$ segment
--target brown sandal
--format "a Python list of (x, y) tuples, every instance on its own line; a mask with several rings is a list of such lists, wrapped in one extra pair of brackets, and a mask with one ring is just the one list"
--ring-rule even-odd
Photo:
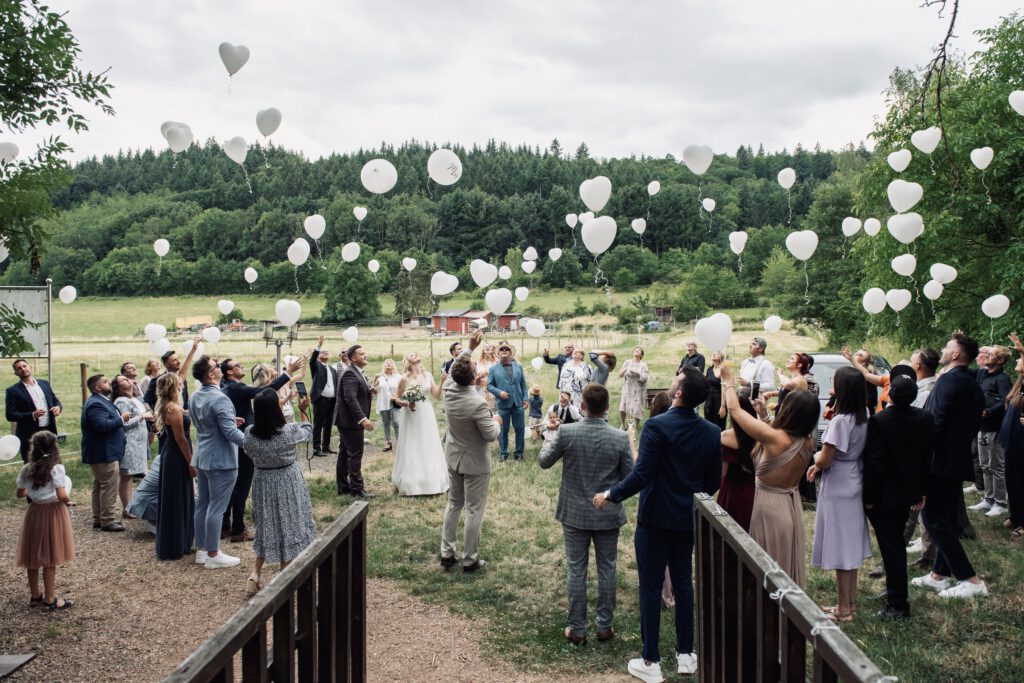
[(836, 611), (827, 614), (827, 618), (838, 623), (849, 623), (854, 621), (856, 614), (855, 610), (848, 613), (841, 612), (837, 609)]

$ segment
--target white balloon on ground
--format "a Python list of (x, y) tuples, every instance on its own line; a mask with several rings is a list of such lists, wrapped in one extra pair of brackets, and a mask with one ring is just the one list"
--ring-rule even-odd
[(843, 220), (841, 228), (843, 233), (846, 237), (852, 237), (861, 229), (862, 223), (860, 219), (853, 217), (847, 217)]
[(171, 346), (170, 341), (165, 338), (161, 338), (156, 340), (151, 341), (149, 347), (151, 354), (157, 357), (161, 357), (165, 353), (170, 350)]
[(957, 277), (958, 271), (953, 267), (943, 263), (935, 263), (930, 267), (929, 272), (932, 279), (940, 283), (945, 284), (953, 282)]
[(380, 270), (380, 265), (379, 261), (375, 259), (371, 259), (368, 263), (368, 268), (372, 273), (376, 273)]
[(886, 293), (880, 288), (875, 287), (870, 289), (863, 295), (862, 304), (866, 312), (873, 315), (881, 312), (886, 307)]
[(342, 336), (343, 340), (352, 344), (358, 341), (359, 333), (357, 326), (351, 326), (342, 331)]
[(509, 289), (505, 288), (491, 289), (485, 294), (485, 302), (489, 310), (499, 316), (507, 311), (512, 302), (513, 294)]
[(911, 136), (911, 143), (922, 152), (926, 154), (931, 154), (939, 144), (942, 135), (941, 130), (937, 127), (929, 127), (929, 128), (913, 132)]
[(19, 454), (21, 445), (19, 437), (15, 435), (9, 434), (0, 438), (0, 461), (6, 461), (13, 460), (15, 456)]
[(281, 299), (276, 302), (275, 309), (275, 314), (278, 321), (284, 326), (289, 327), (297, 323), (301, 315), (301, 306), (297, 301), (286, 299)]
[(870, 236), (876, 236), (881, 231), (881, 222), (876, 218), (867, 218), (862, 225), (865, 233)]
[(353, 214), (357, 221), (361, 222), (366, 216), (368, 212), (366, 208), (361, 206), (357, 206), (353, 208)]
[(525, 261), (521, 263), (522, 270), (527, 274), (532, 274), (536, 267), (536, 261)]
[(497, 279), (498, 275), (498, 267), (480, 259), (474, 259), (470, 265), (470, 273), (473, 280), (476, 285), (481, 288), (487, 287)]
[(230, 76), (234, 75), (246, 64), (250, 57), (250, 51), (246, 46), (240, 45), (236, 46), (228, 42), (222, 42), (218, 49), (221, 60)]
[(244, 164), (248, 151), (248, 145), (244, 138), (237, 136), (228, 140), (223, 143), (223, 149), (226, 154), (231, 160), (240, 165)]
[(911, 302), (913, 295), (908, 289), (891, 289), (886, 292), (886, 302), (892, 310), (898, 312), (904, 309)]
[(274, 133), (278, 128), (282, 120), (281, 112), (277, 108), (272, 107), (258, 111), (256, 117), (256, 122), (258, 130), (263, 136), (268, 137)]
[(143, 331), (148, 340), (152, 342), (158, 341), (166, 336), (166, 328), (160, 324), (154, 323), (145, 324)]
[(565, 220), (569, 228), (575, 228), (578, 223), (578, 215), (574, 213), (570, 213), (565, 216)]
[(981, 307), (983, 313), (988, 317), (992, 319), (998, 319), (1008, 312), (1010, 304), (1009, 298), (1002, 294), (998, 294), (989, 297), (982, 302)]
[(991, 163), (994, 157), (994, 151), (991, 147), (987, 147), (978, 148), (971, 151), (970, 158), (973, 164), (980, 170), (984, 171)]
[(716, 201), (712, 198), (709, 197), (702, 200), (702, 206), (704, 210), (710, 213), (715, 210), (717, 205)]
[(308, 259), (310, 252), (310, 248), (308, 242), (302, 238), (297, 238), (289, 247), (287, 251), (287, 257), (290, 263), (297, 267), (303, 265)]
[(155, 240), (153, 247), (156, 254), (161, 257), (166, 256), (169, 251), (170, 247), (169, 241), (163, 238)]
[(592, 211), (596, 212), (601, 210), (607, 203), (611, 196), (612, 186), (610, 179), (602, 175), (583, 181), (580, 186), (579, 193), (581, 198), (585, 205)]
[(615, 220), (610, 216), (602, 216), (590, 220), (584, 223), (581, 230), (581, 235), (585, 246), (592, 254), (597, 255), (604, 253), (613, 243), (617, 233), (617, 226)]
[(546, 332), (546, 328), (544, 323), (541, 319), (533, 318), (526, 321), (525, 328), (528, 334), (533, 337), (542, 337)]
[(643, 235), (646, 230), (647, 224), (645, 218), (638, 218), (631, 221), (631, 227), (635, 233), (639, 235)]
[(77, 291), (75, 287), (68, 285), (59, 290), (58, 296), (60, 301), (65, 304), (71, 304), (77, 297)]
[(361, 248), (359, 244), (355, 242), (351, 242), (344, 245), (341, 252), (342, 258), (344, 262), (352, 262), (358, 259), (361, 252)]
[(258, 273), (255, 269), (251, 267), (247, 267), (244, 272), (244, 278), (248, 284), (253, 284), (258, 278)]
[(695, 327), (695, 337), (712, 352), (723, 351), (729, 343), (732, 332), (732, 322), (730, 317), (723, 313), (716, 313), (698, 321)]
[(923, 189), (921, 185), (915, 182), (910, 182), (900, 179), (896, 179), (889, 183), (887, 190), (888, 198), (893, 209), (898, 213), (903, 213), (908, 211), (912, 208), (920, 201), (923, 196)]
[(660, 191), (661, 185), (659, 181), (655, 180), (650, 182), (647, 186), (647, 191), (648, 195), (653, 197), (655, 195)]
[(526, 301), (528, 297), (529, 293), (529, 288), (521, 286), (516, 288), (514, 293), (517, 300), (521, 301)]
[(549, 259), (555, 262), (561, 258), (562, 254), (562, 250), (556, 247), (549, 250), (548, 255)]
[(1014, 90), (1008, 97), (1008, 102), (1015, 112), (1024, 117), (1024, 91), (1020, 90)]
[(912, 159), (912, 154), (910, 150), (906, 149), (901, 149), (891, 153), (887, 157), (887, 163), (895, 172), (899, 173), (905, 170), (909, 165)]
[(730, 249), (734, 254), (739, 255), (744, 251), (748, 238), (748, 234), (744, 231), (734, 231), (729, 234)]
[(397, 170), (390, 161), (378, 158), (368, 162), (361, 168), (360, 179), (365, 189), (376, 194), (383, 194), (391, 190), (396, 184), (398, 179)]
[(461, 161), (451, 149), (441, 148), (434, 151), (428, 159), (427, 168), (429, 177), (442, 186), (448, 186), (457, 182), (461, 177), (463, 169)]
[(219, 328), (215, 326), (208, 326), (202, 330), (202, 335), (205, 340), (213, 344), (217, 344), (221, 337), (221, 332)]
[(703, 145), (691, 145), (684, 148), (682, 155), (684, 164), (696, 175), (701, 176), (707, 171), (714, 159), (714, 152), (709, 146)]
[(891, 217), (887, 220), (887, 229), (894, 238), (904, 244), (910, 244), (922, 234), (924, 229), (924, 225), (922, 217), (916, 211), (910, 213), (898, 214)]
[(417, 259), (410, 257), (404, 257), (401, 262), (403, 268), (410, 272), (416, 268), (417, 264)]
[(804, 230), (788, 234), (785, 242), (786, 246), (792, 255), (799, 260), (804, 261), (808, 260), (814, 253), (818, 245), (818, 236), (813, 230)]
[(229, 300), (222, 299), (218, 301), (217, 306), (218, 310), (221, 314), (226, 316), (231, 313), (234, 308), (234, 303)]
[(907, 253), (893, 258), (891, 262), (892, 269), (901, 276), (911, 277), (916, 269), (917, 261), (915, 255)]
[(19, 153), (19, 149), (16, 144), (9, 142), (2, 142), (0, 145), (0, 163), (9, 163), (16, 159)]
[(537, 250), (533, 246), (529, 246), (523, 253), (523, 259), (529, 261), (536, 261), (539, 257)]
[(796, 178), (796, 174), (794, 169), (787, 167), (780, 171), (777, 176), (777, 183), (783, 188), (788, 190), (794, 185)]
[(498, 277), (502, 280), (509, 280), (512, 276), (512, 271), (510, 267), (506, 265), (502, 265), (498, 270)]
[(943, 283), (933, 279), (928, 281), (924, 286), (922, 291), (927, 299), (931, 300), (935, 300), (942, 296), (944, 289)]
[(531, 365), (535, 371), (539, 371), (543, 365), (544, 361), (542, 357), (534, 357), (531, 361)]
[(326, 227), (326, 222), (323, 216), (319, 214), (313, 214), (304, 219), (303, 227), (305, 232), (313, 239), (320, 239), (324, 234)]
[(782, 327), (783, 322), (780, 316), (776, 315), (773, 315), (766, 318), (763, 325), (766, 332), (778, 332)]
[(430, 284), (431, 292), (434, 296), (445, 296), (452, 293), (458, 288), (459, 282), (457, 277), (442, 271), (437, 271), (432, 275)]

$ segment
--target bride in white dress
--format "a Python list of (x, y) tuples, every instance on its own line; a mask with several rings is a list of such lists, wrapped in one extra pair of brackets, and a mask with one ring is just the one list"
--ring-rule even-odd
[[(422, 369), (420, 357), (414, 352), (405, 357), (403, 365), (404, 373), (400, 381), (395, 402), (402, 407), (400, 421), (402, 431), (396, 447), (392, 481), (399, 494), (405, 496), (436, 495), (446, 492), (449, 487), (448, 469), (438, 429), (433, 403), (441, 394), (441, 387), (435, 384), (431, 375)], [(419, 384), (426, 399), (417, 402), (412, 407), (400, 397), (414, 384)]]

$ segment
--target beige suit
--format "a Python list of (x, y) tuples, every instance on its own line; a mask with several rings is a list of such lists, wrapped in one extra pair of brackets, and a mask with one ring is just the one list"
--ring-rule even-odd
[(450, 483), (447, 505), (443, 520), (441, 550), (441, 558), (454, 558), (456, 553), (455, 543), (462, 507), (467, 507), (462, 562), (465, 567), (477, 562), (480, 535), (487, 496), (490, 472), (490, 444), (497, 440), (500, 429), (484, 399), (472, 386), (464, 387), (449, 379), (443, 386), (443, 402), (448, 425), (444, 439), (444, 449), (449, 471)]

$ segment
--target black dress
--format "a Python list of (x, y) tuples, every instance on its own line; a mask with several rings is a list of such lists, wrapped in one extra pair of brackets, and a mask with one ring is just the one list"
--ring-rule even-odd
[(156, 544), (157, 557), (161, 560), (177, 560), (190, 552), (193, 544), (194, 534), (194, 489), (188, 466), (170, 429), (165, 427), (162, 432), (160, 455), (161, 465), (159, 487)]
[(704, 405), (704, 418), (718, 426), (720, 430), (724, 430), (726, 426), (726, 419), (723, 417), (719, 417), (719, 411), (721, 407), (722, 391), (722, 386), (721, 379), (714, 374), (714, 366), (712, 365), (706, 369), (706, 376), (710, 385), (710, 390)]

